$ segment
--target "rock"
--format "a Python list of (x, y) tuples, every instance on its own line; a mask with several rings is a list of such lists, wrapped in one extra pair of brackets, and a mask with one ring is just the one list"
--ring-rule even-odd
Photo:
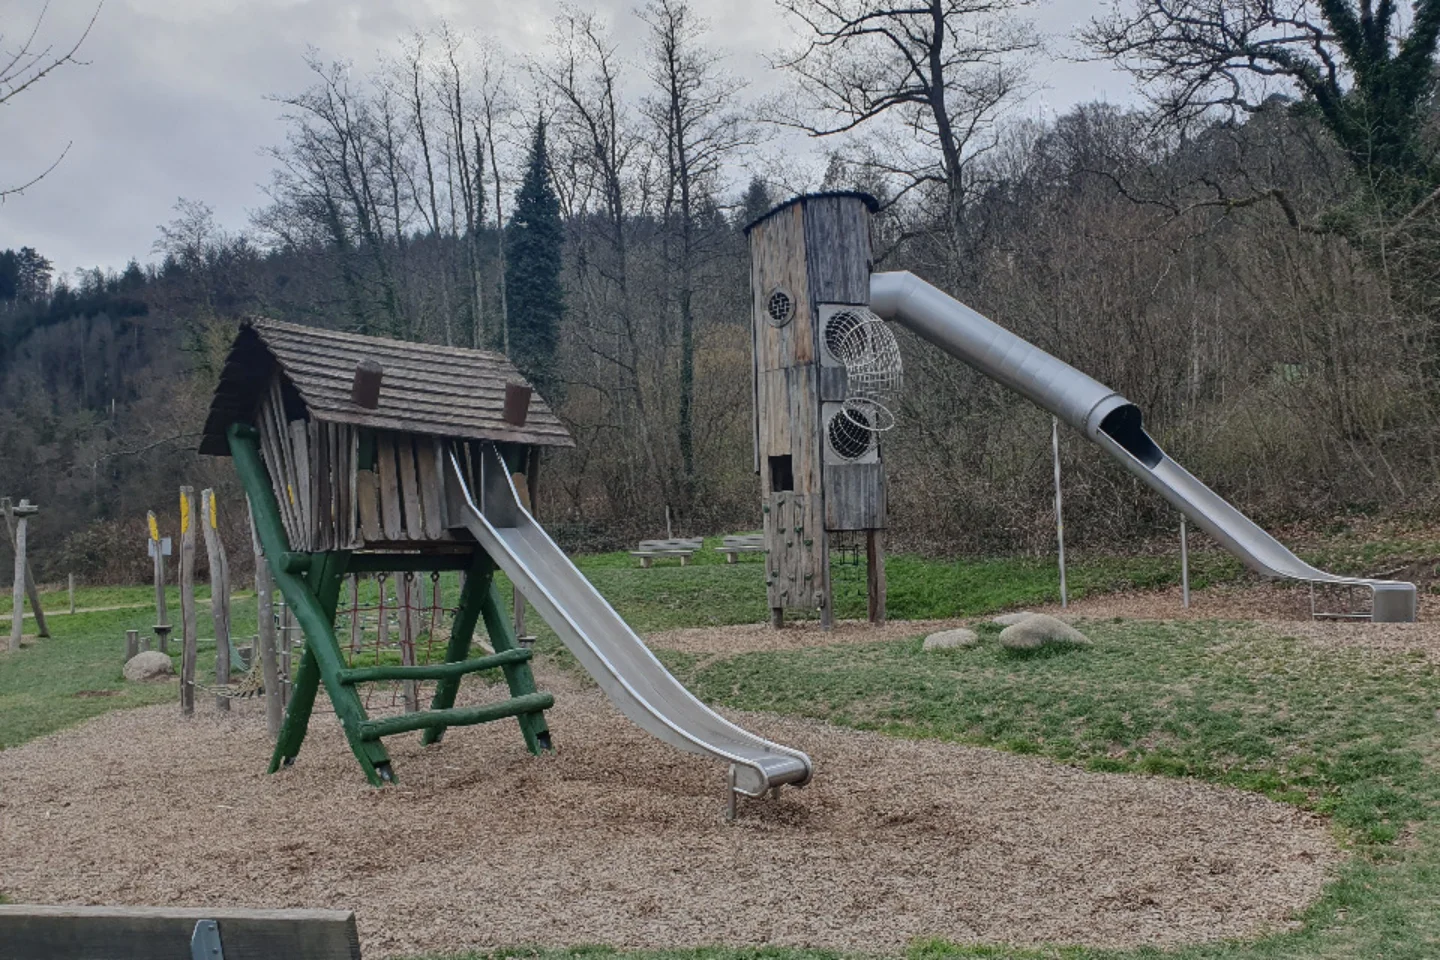
[(139, 682), (166, 678), (174, 674), (173, 662), (168, 655), (157, 651), (142, 651), (125, 663), (123, 672), (125, 679), (132, 682)]
[(991, 619), (991, 623), (1007, 627), (1019, 623), (1035, 614), (1029, 611), (1020, 611), (1011, 613), (999, 615)]
[(926, 651), (944, 649), (966, 648), (974, 646), (981, 640), (975, 631), (964, 628), (957, 628), (934, 633), (926, 637), (921, 648)]
[(999, 643), (1007, 649), (1024, 651), (1037, 650), (1045, 646), (1062, 646), (1081, 647), (1090, 646), (1090, 641), (1076, 628), (1051, 616), (1040, 614), (1032, 614), (1008, 626), (1000, 634)]

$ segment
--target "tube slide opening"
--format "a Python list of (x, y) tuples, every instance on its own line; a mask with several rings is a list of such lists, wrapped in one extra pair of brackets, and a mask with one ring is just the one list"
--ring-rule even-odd
[(1101, 422), (1099, 429), (1148, 468), (1152, 469), (1159, 465), (1163, 458), (1163, 453), (1143, 428), (1141, 411), (1132, 403), (1117, 408), (1105, 416)]

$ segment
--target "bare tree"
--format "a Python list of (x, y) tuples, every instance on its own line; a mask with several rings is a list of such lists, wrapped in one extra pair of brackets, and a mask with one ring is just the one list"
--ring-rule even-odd
[[(58, 48), (52, 43), (43, 43), (38, 39), (50, 6), (47, 0), (27, 32), (20, 36), (17, 46), (7, 52), (5, 43), (12, 38), (3, 29), (4, 23), (0, 20), (0, 107), (4, 105), (61, 68), (82, 63), (77, 56), (98, 18), (103, 2), (97, 5), (79, 36), (66, 48)], [(73, 141), (65, 145), (58, 157), (41, 172), (18, 186), (0, 186), (0, 203), (9, 196), (21, 193), (44, 178), (55, 169), (68, 153)]]
[(976, 187), (978, 160), (995, 144), (998, 117), (1024, 87), (1028, 57), (1039, 48), (1035, 32), (1015, 15), (1028, 0), (915, 0), (896, 3), (885, 0), (776, 0), (809, 31), (801, 46), (775, 61), (794, 76), (793, 95), (777, 114), (780, 121), (816, 137), (865, 132), (868, 139), (853, 141), (845, 159), (872, 178), (890, 187), (890, 203), (916, 190), (938, 191), (945, 208), (945, 226), (953, 239), (959, 234), (965, 210)]
[(680, 333), (680, 358), (677, 433), (681, 463), (682, 510), (691, 508), (695, 493), (695, 305), (697, 274), (718, 251), (714, 230), (707, 230), (703, 211), (713, 211), (724, 166), (739, 148), (755, 143), (754, 129), (737, 108), (736, 95), (743, 85), (719, 67), (720, 57), (707, 49), (706, 24), (696, 17), (686, 0), (654, 0), (639, 14), (650, 29), (648, 75), (655, 91), (641, 106), (665, 151), (665, 177), (662, 221), (675, 244), (670, 256), (676, 274), (675, 297)]
[(1415, 0), (1408, 19), (1394, 0), (1295, 0), (1281, 5), (1269, 0), (1122, 0), (1109, 16), (1093, 21), (1081, 36), (1098, 54), (1129, 70), (1167, 119), (1186, 122), (1216, 110), (1256, 113), (1273, 93), (1298, 93), (1313, 105), (1363, 183), (1369, 183), (1399, 215), (1440, 200), (1440, 174), (1432, 109), (1436, 86), (1436, 51), (1440, 28), (1440, 0)]

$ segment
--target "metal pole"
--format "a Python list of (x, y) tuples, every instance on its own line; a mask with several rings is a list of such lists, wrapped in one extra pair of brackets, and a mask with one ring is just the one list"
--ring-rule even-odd
[(1052, 449), (1054, 465), (1055, 507), (1058, 553), (1059, 583), (1062, 608), (1068, 608), (1068, 598), (1066, 577), (1063, 515), (1061, 480), (1059, 428), (1058, 418), (1052, 416)]
[(1182, 512), (1180, 523), (1180, 538), (1182, 574), (1182, 598), (1184, 608), (1188, 609), (1190, 605), (1190, 593), (1188, 569), (1188, 538), (1186, 518)]

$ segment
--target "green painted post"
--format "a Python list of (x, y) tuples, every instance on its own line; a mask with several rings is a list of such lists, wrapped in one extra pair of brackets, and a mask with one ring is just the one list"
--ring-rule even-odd
[[(472, 643), (474, 630), (480, 615), (480, 600), (491, 579), (493, 564), (483, 550), (477, 547), (467, 574), (452, 624), (451, 636), (447, 645), (446, 662), (459, 662), (468, 658)], [(431, 710), (443, 710), (453, 707), (462, 678), (456, 677), (439, 680), (432, 699)], [(431, 745), (442, 740), (446, 727), (427, 728), (422, 735), (422, 745)]]
[[(519, 648), (514, 636), (508, 612), (493, 581), (494, 565), (487, 554), (485, 558), (481, 603), (481, 611), (492, 647), (498, 653)], [(529, 752), (538, 755), (553, 748), (543, 711), (535, 711), (517, 716)], [(502, 667), (512, 697), (526, 696), (537, 692), (530, 663), (525, 661)]]
[(293, 763), (308, 731), (308, 725), (322, 678), (313, 645), (328, 643), (335, 647), (334, 658), (343, 664), (343, 659), (333, 635), (333, 623), (345, 570), (346, 553), (286, 554), (286, 560), (292, 568), (296, 565), (291, 558), (304, 555), (307, 561), (305, 579), (331, 628), (327, 632), (329, 640), (306, 633), (306, 648), (292, 679), (290, 699), (280, 734), (277, 738), (269, 769), (273, 773), (282, 766)]
[[(286, 723), (292, 730), (282, 730), (282, 742), (302, 741), (309, 711), (294, 711), (301, 681), (315, 688), (323, 682), (352, 749), (370, 783), (377, 786), (393, 778), (387, 753), (380, 742), (360, 739), (360, 726), (368, 719), (354, 688), (339, 682), (338, 675), (345, 666), (331, 625), (346, 561), (344, 553), (313, 561), (309, 575), (319, 577), (313, 584), (287, 570), (278, 560), (290, 551), (273, 491), (256, 446), (257, 433), (253, 427), (236, 423), (228, 429), (229, 444), (238, 474), (251, 502), (256, 528), (276, 582), (290, 603), (307, 638), (306, 653), (302, 661)], [(277, 743), (276, 757), (293, 760), (293, 755), (282, 757)], [(313, 706), (313, 691), (308, 695)]]

